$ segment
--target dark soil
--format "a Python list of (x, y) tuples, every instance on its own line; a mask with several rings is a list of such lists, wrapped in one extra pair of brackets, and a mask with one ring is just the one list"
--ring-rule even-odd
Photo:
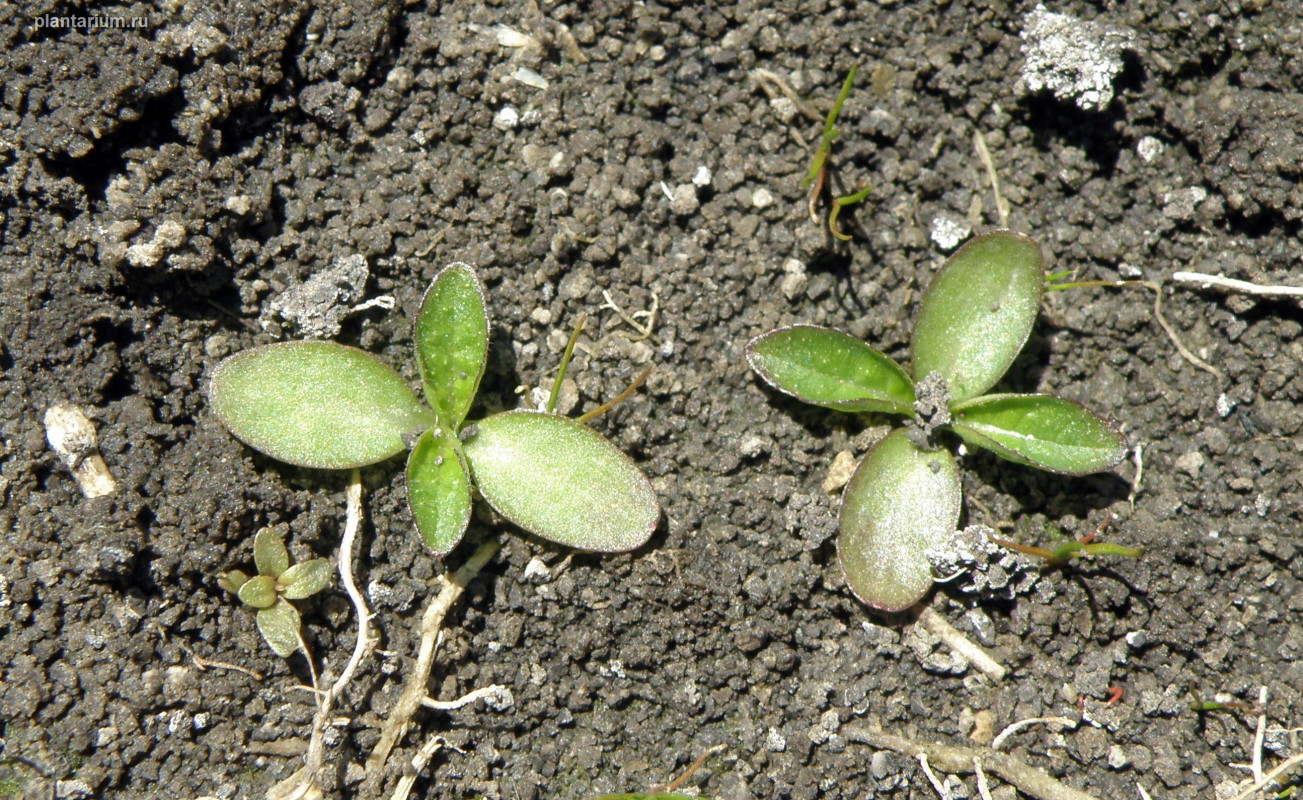
[[(583, 410), (617, 394), (646, 363), (657, 366), (644, 390), (595, 423), (648, 471), (662, 497), (666, 521), (648, 546), (628, 556), (572, 556), (485, 518), (469, 538), (502, 535), (506, 546), (451, 615), (431, 691), (445, 700), (494, 682), (512, 688), (513, 709), (421, 713), (398, 754), (405, 762), (436, 732), (450, 743), (423, 772), (415, 796), (529, 800), (647, 789), (719, 742), (729, 746), (690, 782), (715, 798), (935, 798), (914, 762), (847, 741), (844, 726), (872, 724), (917, 739), (981, 746), (1012, 721), (1048, 714), (1092, 719), (1071, 731), (1034, 726), (1011, 738), (1014, 755), (1100, 798), (1225, 798), (1252, 758), (1253, 713), (1193, 714), (1190, 693), (1250, 703), (1269, 687), (1268, 728), (1303, 725), (1303, 588), (1295, 571), (1303, 480), (1299, 443), (1303, 316), (1295, 303), (1230, 297), (1169, 284), (1171, 272), (1190, 268), (1265, 283), (1300, 283), (1303, 139), (1303, 39), (1293, 3), (1250, 0), (1053, 4), (1114, 45), (1113, 99), (1089, 108), (1020, 79), (1030, 3), (740, 3), (718, 8), (651, 2), (408, 5), (394, 0), (324, 4), (286, 1), (107, 5), (95, 14), (149, 18), (143, 29), (38, 28), (38, 16), (86, 13), (79, 3), (0, 7), (0, 270), (0, 453), (0, 796), (255, 798), (298, 765), (314, 707), (303, 658), (277, 659), (259, 638), (252, 616), (215, 584), (218, 571), (251, 564), (251, 537), (261, 525), (283, 524), (296, 559), (335, 552), (342, 524), (344, 476), (284, 467), (242, 446), (215, 421), (204, 395), (205, 377), (222, 357), (252, 345), (304, 335), (272, 302), (338, 260), (360, 253), (371, 272), (357, 302), (390, 293), (398, 304), (345, 316), (336, 339), (370, 349), (414, 376), (408, 318), (435, 271), (452, 260), (472, 263), (488, 284), (496, 328), (481, 412), (518, 405), (518, 387), (547, 384), (578, 315), (594, 315), (573, 372)], [(1187, 345), (1222, 372), (1219, 379), (1184, 360), (1155, 320), (1149, 291), (1093, 288), (1051, 294), (1031, 343), (1002, 386), (1070, 396), (1113, 418), (1144, 454), (1142, 487), (1130, 504), (1133, 463), (1087, 479), (1048, 475), (977, 454), (964, 458), (968, 516), (1030, 543), (1089, 532), (1111, 510), (1109, 540), (1146, 549), (1143, 559), (1095, 561), (1044, 574), (1035, 592), (980, 606), (952, 586), (927, 601), (1011, 669), (999, 683), (952, 659), (905, 619), (882, 620), (849, 596), (834, 557), (838, 500), (820, 488), (838, 452), (864, 455), (884, 423), (814, 408), (762, 388), (740, 358), (746, 339), (784, 322), (831, 324), (902, 357), (913, 306), (946, 252), (930, 235), (939, 217), (989, 230), (1000, 223), (973, 132), (984, 133), (1015, 228), (1039, 238), (1052, 265), (1091, 280), (1136, 276), (1165, 284), (1165, 314)], [(385, 639), (344, 698), (328, 755), (345, 783), (330, 796), (364, 795), (353, 782), (415, 650), (413, 630), (440, 570), (411, 530), (398, 459), (364, 471), (369, 519), (358, 569)], [(842, 214), (845, 244), (808, 219), (801, 180), (820, 129), (754, 73), (773, 71), (822, 112), (853, 63), (861, 73), (841, 116), (831, 178), (840, 193), (871, 182), (869, 201)], [(91, 415), (118, 492), (89, 501), (45, 441), (44, 410), (65, 400)], [(352, 608), (335, 588), (300, 604), (315, 653), (337, 672), (354, 643)], [(656, 311), (652, 335), (641, 341), (609, 306)], [(497, 24), (534, 38), (526, 48), (499, 44)], [(1288, 735), (1264, 756), (1268, 768), (1298, 750)], [(265, 679), (202, 665), (199, 658), (256, 669)], [(545, 90), (512, 79), (520, 67), (546, 78)]]

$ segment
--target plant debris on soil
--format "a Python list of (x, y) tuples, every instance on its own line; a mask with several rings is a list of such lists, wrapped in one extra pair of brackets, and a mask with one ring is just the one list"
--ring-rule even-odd
[[(374, 352), (416, 385), (408, 323), (434, 273), (455, 260), (473, 265), (490, 289), (493, 350), (475, 414), (536, 404), (581, 313), (591, 315), (561, 395), (566, 413), (595, 409), (654, 364), (643, 388), (592, 424), (650, 476), (666, 515), (650, 544), (630, 554), (598, 557), (511, 535), (447, 617), (428, 695), (446, 701), (496, 683), (515, 704), (419, 710), (391, 765), (423, 757), (413, 797), (579, 798), (662, 785), (713, 745), (726, 744), (683, 788), (726, 800), (939, 796), (904, 742), (946, 753), (986, 751), (999, 731), (1033, 717), (1072, 721), (1015, 727), (995, 757), (1093, 798), (1231, 798), (1303, 750), (1303, 587), (1295, 567), (1303, 502), (1303, 316), (1295, 299), (1206, 291), (1169, 279), (1186, 270), (1268, 285), (1303, 286), (1303, 37), (1290, 2), (1013, 3), (519, 3), (273, 2), (0, 7), (0, 574), (0, 797), (258, 798), (301, 766), (317, 707), (303, 659), (277, 659), (213, 576), (251, 561), (254, 532), (278, 525), (295, 561), (338, 552), (347, 477), (282, 465), (243, 446), (216, 421), (201, 389), (225, 355), (311, 332)], [(1082, 281), (1148, 280), (1161, 286), (1167, 322), (1219, 378), (1186, 362), (1155, 319), (1148, 291), (1093, 287), (1050, 293), (1029, 344), (996, 391), (1050, 393), (1083, 403), (1120, 424), (1134, 455), (1111, 472), (1078, 479), (1012, 467), (985, 453), (964, 455), (966, 518), (1026, 545), (1084, 536), (1111, 510), (1109, 541), (1145, 551), (1140, 559), (1080, 559), (1037, 575), (1034, 587), (989, 598), (943, 583), (924, 602), (1008, 671), (996, 680), (906, 616), (879, 617), (853, 599), (836, 564), (837, 453), (859, 458), (886, 433), (884, 419), (811, 407), (766, 388), (746, 369), (741, 348), (756, 334), (795, 321), (836, 327), (903, 361), (916, 300), (953, 246), (1000, 225), (1005, 204), (1009, 226), (1041, 243), (1050, 268)], [(508, 526), (485, 513), (443, 564), (428, 555), (407, 513), (400, 462), (364, 469), (366, 517), (355, 570), (380, 642), (339, 700), (324, 738), (332, 797), (393, 797), (402, 769), (362, 783), (362, 766), (415, 658), (420, 617), (443, 573)], [(839, 81), (854, 63), (862, 77), (839, 114), (829, 191), (873, 190), (837, 219), (847, 243), (810, 221), (800, 181)], [(337, 585), (297, 604), (322, 677), (340, 672), (357, 636), (352, 604)], [(931, 766), (954, 797), (978, 797), (975, 774)], [(1016, 798), (1009, 770), (987, 770), (992, 798)], [(45, 427), (54, 419), (86, 418), (75, 441)], [(1231, 706), (1216, 715), (1191, 710), (1197, 699)]]

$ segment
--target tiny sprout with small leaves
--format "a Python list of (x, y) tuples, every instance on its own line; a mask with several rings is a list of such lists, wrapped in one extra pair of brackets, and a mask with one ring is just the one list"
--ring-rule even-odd
[(485, 370), (489, 340), (486, 292), (474, 270), (458, 262), (440, 271), (426, 292), (414, 323), (417, 362), (427, 405), (421, 402), (398, 373), (366, 352), (332, 342), (300, 341), (255, 347), (225, 359), (213, 374), (209, 395), (216, 414), (239, 440), (279, 460), (303, 467), (342, 469), (370, 465), (409, 449), (406, 473), (409, 508), (427, 546), (438, 555), (447, 555), (460, 542), (470, 521), (474, 488), (507, 520), (545, 539), (582, 550), (609, 552), (633, 550), (647, 541), (660, 519), (660, 506), (649, 481), (631, 459), (586, 424), (549, 412), (505, 411), (468, 425), (466, 420)]
[(257, 609), (257, 626), (267, 644), (281, 657), (287, 657), (300, 647), (300, 616), (290, 601), (306, 598), (324, 589), (330, 583), (331, 569), (328, 559), (316, 558), (291, 566), (288, 552), (280, 534), (265, 527), (254, 536), (254, 556), (257, 574), (251, 577), (239, 570), (228, 571), (218, 578), (219, 585), (238, 596), (243, 603)]
[(961, 508), (961, 483), (955, 459), (937, 440), (942, 430), (953, 432), (967, 445), (986, 449), (1005, 459), (1052, 472), (1079, 475), (1110, 469), (1125, 456), (1123, 438), (1103, 419), (1071, 401), (1034, 394), (984, 394), (1001, 379), (1024, 347), (1039, 311), (1044, 281), (1042, 252), (1034, 240), (1008, 231), (998, 231), (976, 237), (953, 254), (931, 283), (921, 303), (912, 336), (912, 374), (884, 354), (850, 336), (831, 329), (807, 325), (785, 327), (757, 336), (745, 348), (750, 367), (773, 387), (806, 402), (842, 411), (896, 414), (911, 417), (905, 428), (895, 429), (864, 458), (844, 491), (837, 550), (851, 590), (868, 606), (887, 611), (903, 610), (920, 600), (934, 582), (926, 550), (946, 541), (955, 532)]

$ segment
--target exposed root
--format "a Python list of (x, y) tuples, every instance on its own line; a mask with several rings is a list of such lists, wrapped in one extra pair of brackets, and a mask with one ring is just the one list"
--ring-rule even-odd
[(1230, 293), (1238, 293), (1267, 298), (1303, 298), (1303, 287), (1296, 287), (1280, 285), (1260, 285), (1245, 281), (1195, 272), (1179, 271), (1172, 274), (1172, 280), (1177, 283), (1198, 285), (1203, 288), (1215, 288)]
[(446, 574), (439, 576), (442, 589), (426, 609), (422, 619), (417, 660), (408, 674), (401, 693), (382, 729), (380, 737), (367, 760), (365, 768), (368, 778), (380, 773), (393, 749), (410, 724), (413, 716), (426, 697), (429, 678), (433, 664), (435, 645), (444, 620), (469, 583), (501, 547), (497, 539), (491, 539), (481, 544), (465, 564), (450, 577)]
[(1008, 671), (977, 644), (973, 642), (952, 626), (938, 613), (929, 606), (924, 608), (920, 613), (918, 621), (953, 650), (961, 655), (982, 672), (997, 681), (1003, 680)]
[(985, 138), (980, 129), (974, 129), (974, 145), (979, 158), (985, 166), (992, 189), (996, 206), (1000, 227), (1007, 227), (1010, 210), (1009, 203), (1002, 195), (998, 175)]
[[(968, 774), (974, 772), (974, 760), (978, 759), (985, 769), (1037, 800), (1099, 800), (1092, 795), (1067, 786), (1051, 776), (1008, 755), (989, 750), (921, 742), (885, 733), (879, 730), (855, 727), (842, 729), (841, 735), (848, 740), (865, 744), (878, 749), (890, 750), (915, 759), (925, 755), (932, 765), (945, 772), (955, 774)], [(1297, 758), (1303, 762), (1303, 755)]]
[(991, 741), (991, 749), (998, 751), (1006, 740), (1017, 732), (1029, 727), (1040, 724), (1055, 725), (1062, 729), (1074, 729), (1081, 724), (1081, 720), (1058, 716), (1050, 716), (1046, 717), (1039, 717), (1020, 720), (1009, 725)]
[[(266, 795), (267, 800), (305, 800), (323, 795), (316, 784), (316, 775), (324, 761), (324, 735), (330, 721), (330, 715), (335, 702), (352, 679), (362, 661), (376, 643), (370, 634), (371, 615), (353, 577), (353, 561), (357, 534), (360, 527), (362, 514), (360, 471), (355, 468), (351, 472), (346, 494), (347, 512), (345, 528), (340, 547), (338, 567), (342, 583), (354, 607), (358, 630), (354, 650), (342, 673), (327, 691), (317, 691), (318, 705), (303, 766), (287, 779), (273, 786)], [(300, 644), (308, 658), (311, 668), (311, 659), (300, 637)], [(317, 683), (316, 673), (313, 669), (314, 689)]]

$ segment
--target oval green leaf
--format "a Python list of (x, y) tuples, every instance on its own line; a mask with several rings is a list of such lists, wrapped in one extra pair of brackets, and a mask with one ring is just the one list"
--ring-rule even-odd
[(913, 414), (914, 393), (912, 380), (895, 361), (851, 336), (832, 329), (810, 325), (795, 325), (774, 330), (752, 339), (746, 347), (746, 356), (750, 367), (774, 388), (809, 403), (849, 412), (867, 411), (906, 414)]
[(840, 520), (839, 557), (850, 588), (859, 599), (871, 607), (891, 612), (908, 608), (923, 597), (934, 582), (925, 550), (946, 541), (956, 529), (960, 511), (961, 487), (958, 468), (947, 450), (923, 451), (909, 442), (904, 429), (895, 429), (868, 454), (856, 470), (844, 493)]
[(406, 481), (409, 507), (426, 545), (437, 555), (447, 555), (460, 542), (470, 521), (472, 506), (470, 484), (465, 462), (456, 438), (446, 431), (431, 429), (423, 433), (409, 456)]
[(1074, 402), (1046, 395), (988, 395), (955, 407), (951, 427), (965, 442), (989, 450), (1009, 460), (1054, 472), (1079, 475), (1107, 470), (1121, 461), (1127, 451), (1124, 439), (1108, 422)]
[(239, 599), (245, 604), (258, 608), (267, 608), (273, 605), (278, 598), (276, 590), (276, 581), (274, 577), (269, 575), (258, 575), (244, 582), (238, 592)]
[(280, 575), (279, 581), (284, 587), (283, 596), (290, 600), (303, 599), (319, 592), (329, 584), (332, 573), (330, 562), (324, 558), (316, 558), (292, 566)]
[(281, 657), (288, 657), (299, 647), (300, 616), (292, 604), (281, 597), (273, 606), (258, 611), (256, 619), (259, 630), (267, 644)]
[(588, 551), (615, 552), (633, 550), (646, 542), (659, 522), (661, 508), (649, 481), (632, 460), (595, 431), (569, 418), (529, 411), (509, 411), (481, 420), (463, 446), (475, 484), (488, 502), (504, 517), (526, 530), (560, 544)]
[(483, 374), (487, 357), (489, 329), (485, 291), (478, 277), (471, 267), (463, 263), (453, 263), (436, 275), (425, 295), (416, 319), (415, 338), (418, 361), (427, 399), (435, 409), (444, 425), (454, 432), (459, 429), (473, 401)]
[(254, 541), (254, 560), (259, 574), (278, 577), (289, 568), (289, 555), (281, 535), (277, 532), (270, 528), (262, 528), (256, 533)]
[(361, 350), (329, 342), (284, 342), (250, 349), (225, 359), (214, 372), (208, 394), (215, 412), (237, 438), (256, 449), (286, 463), (313, 468), (340, 469), (376, 463), (406, 449), (404, 437), (412, 437), (433, 422), (433, 416), (394, 370)]
[(914, 378), (918, 380), (935, 370), (946, 380), (953, 403), (982, 395), (1004, 375), (1026, 342), (1036, 318), (1043, 290), (1043, 259), (1039, 246), (1030, 238), (1005, 230), (976, 236), (957, 251), (936, 275), (923, 298), (914, 328), (912, 345)]

